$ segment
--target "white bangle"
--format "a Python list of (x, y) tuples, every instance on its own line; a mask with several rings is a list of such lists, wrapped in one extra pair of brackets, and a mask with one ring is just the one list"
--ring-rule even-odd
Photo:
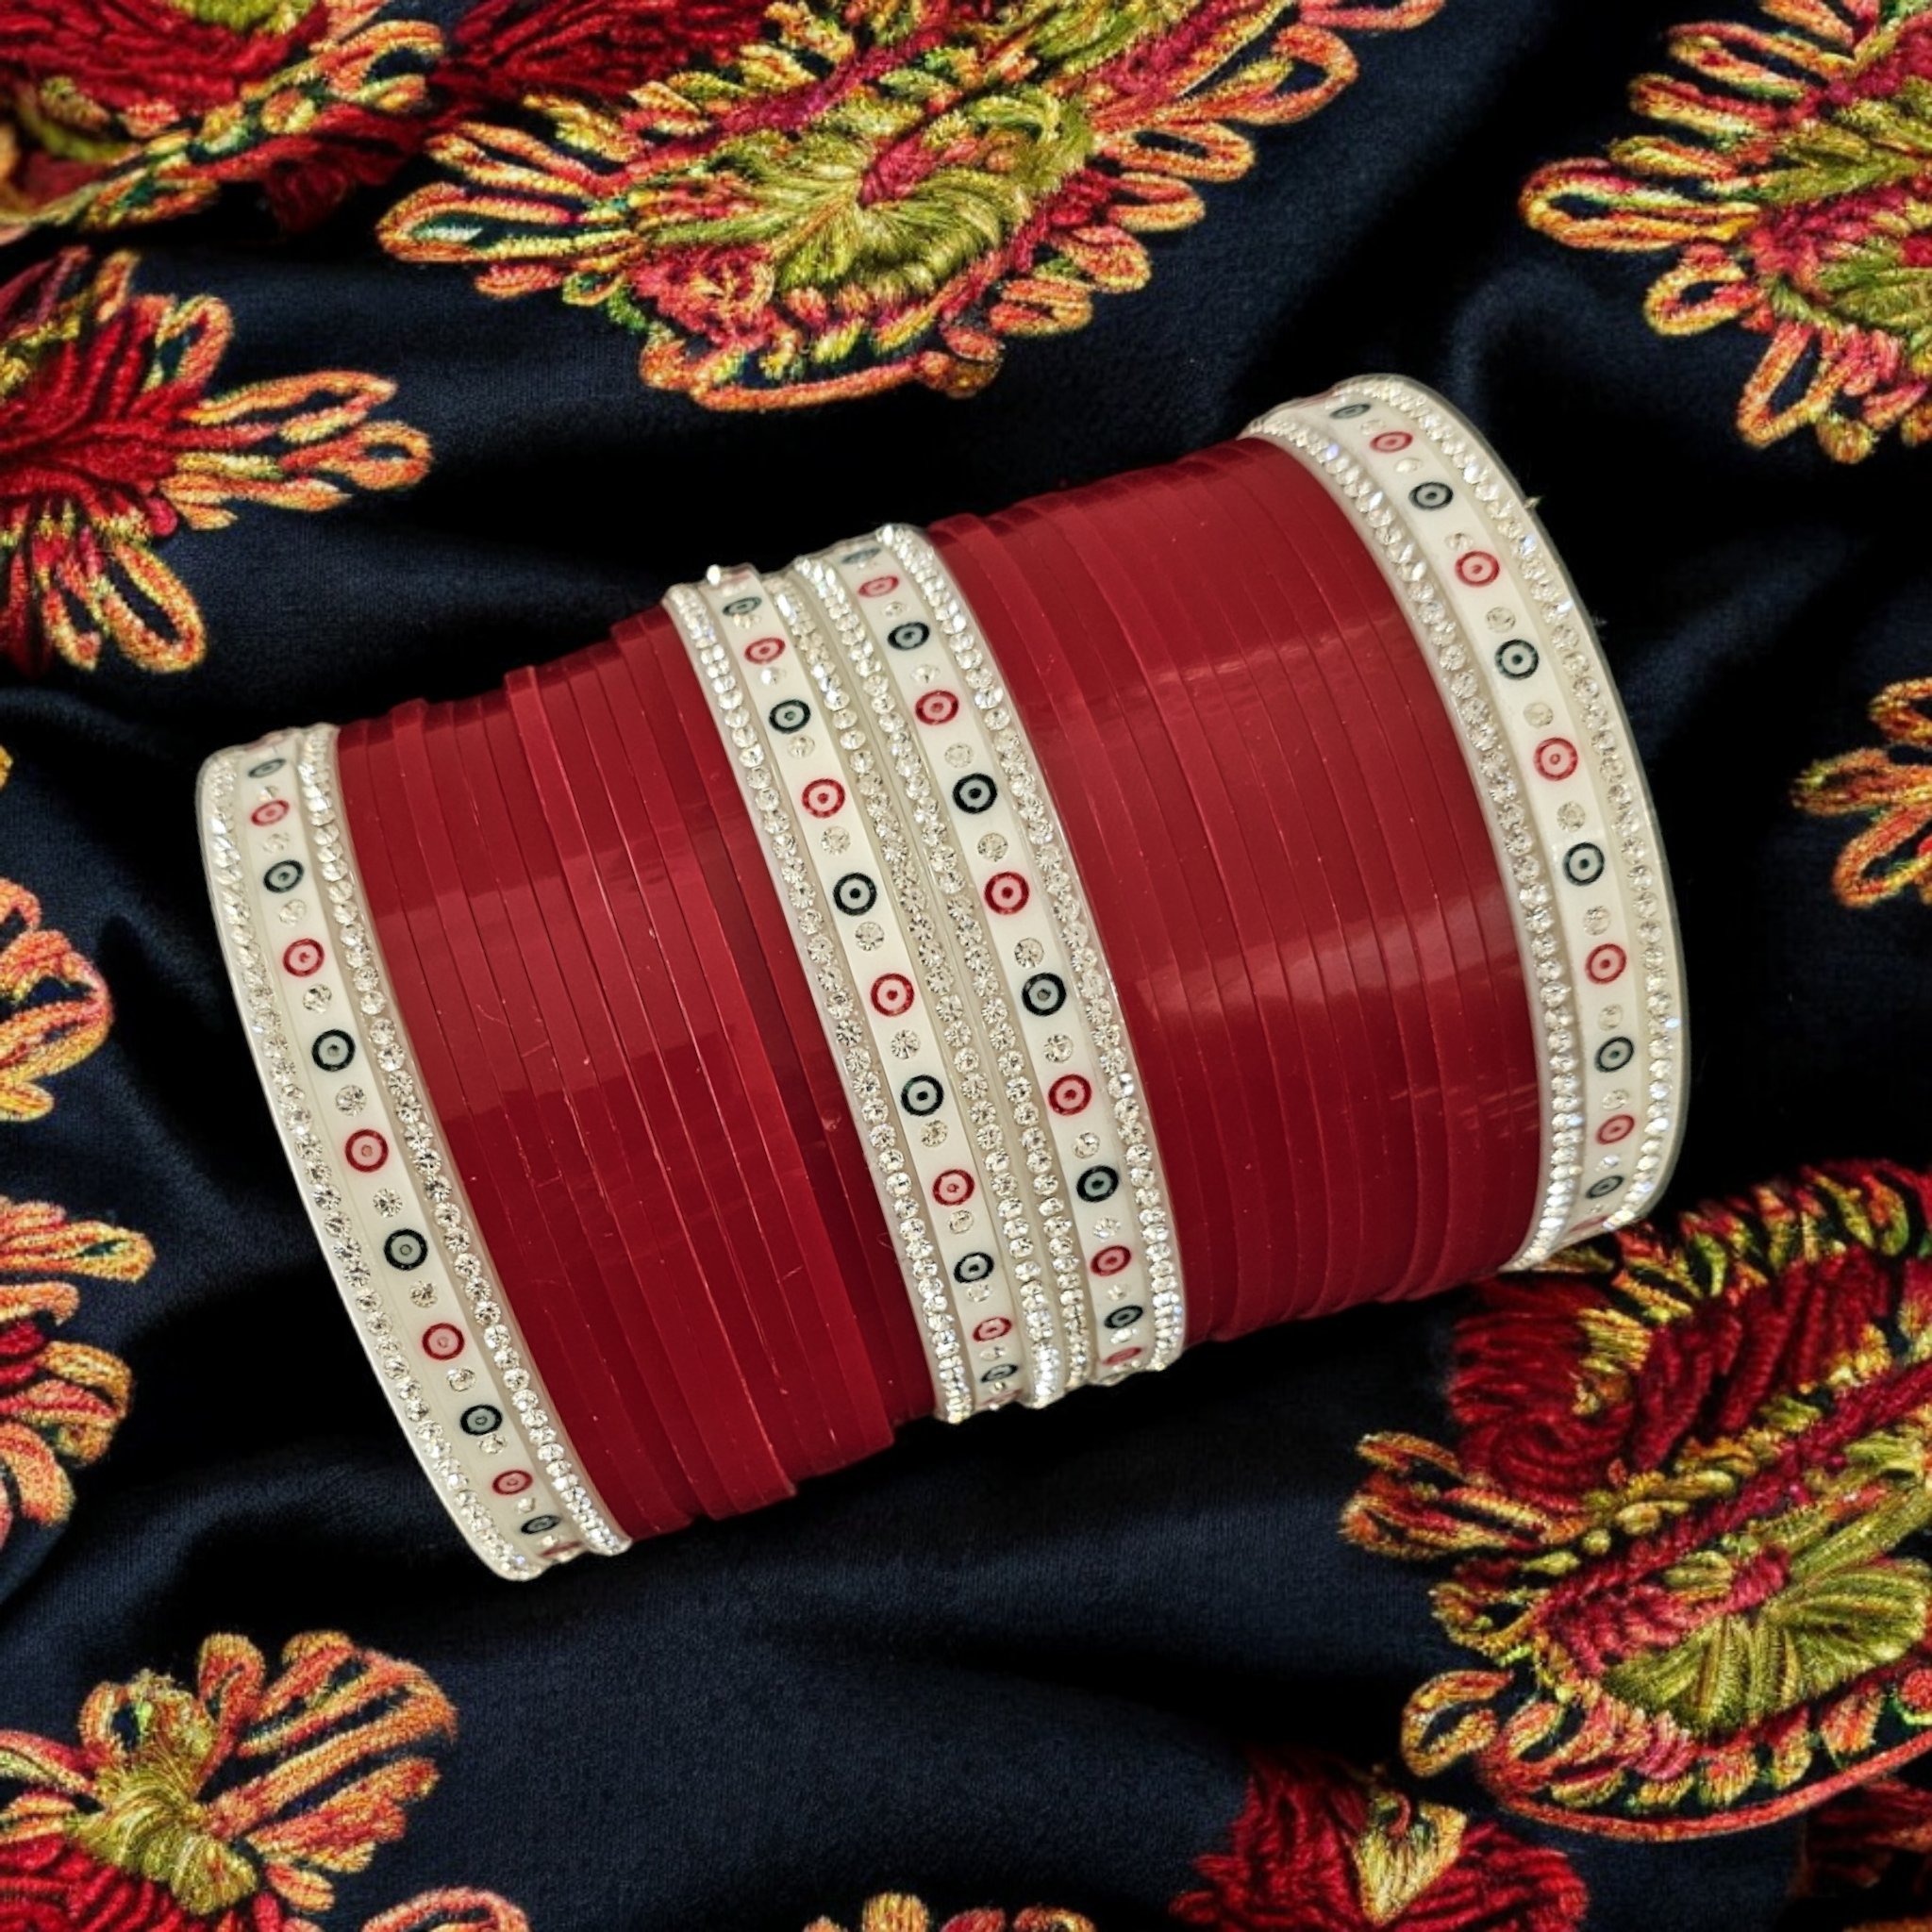
[(1541, 1200), (1510, 1269), (1537, 1266), (1561, 1246), (1640, 1218), (1666, 1181), (1682, 1135), (1685, 1051), (1682, 957), (1653, 808), (1625, 719), (1590, 621), (1545, 535), (1508, 474), (1471, 426), (1441, 397), (1393, 378), (1374, 376), (1275, 409), (1248, 427), (1301, 459), (1361, 525), (1436, 674), (1484, 805), (1510, 897), (1527, 982), (1539, 1019), (1535, 1033), (1544, 1095)]
[(610, 1555), (628, 1546), (582, 1475), (505, 1303), (458, 1176), (415, 1073), (415, 1064), (361, 899), (338, 799), (332, 726), (218, 754), (203, 767), (198, 793), (208, 875), (225, 961), (244, 1015), (255, 1063), (331, 1274), (400, 1424), (447, 1509), (475, 1552), (504, 1576), (524, 1580), (588, 1547)]

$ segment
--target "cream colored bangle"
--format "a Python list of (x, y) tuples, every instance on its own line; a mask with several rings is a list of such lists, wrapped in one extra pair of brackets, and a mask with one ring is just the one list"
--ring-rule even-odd
[[(1120, 1003), (1051, 794), (1024, 726), (1008, 701), (992, 652), (937, 551), (917, 530), (889, 525), (877, 536), (933, 616), (947, 657), (970, 702), (964, 708), (999, 774), (1000, 795), (1016, 823), (1002, 861), (974, 850), (983, 891), (996, 868), (1011, 869), (1023, 851), (1040, 890), (1029, 894), (1028, 907), (1043, 900), (1049, 923), (1034, 935), (1062, 963), (1053, 969), (1074, 994), (1046, 1026), (1033, 1025), (1028, 1038), (1043, 1058), (1047, 1088), (1086, 1051), (1096, 1070), (1094, 1106), (1055, 1118), (1055, 1127), (1079, 1127), (1062, 1152), (1071, 1157), (1096, 1344), (1092, 1376), (1100, 1380), (1170, 1365), (1185, 1346), (1187, 1315), (1179, 1256), (1171, 1223), (1170, 1195)], [(1091, 1161), (1113, 1167), (1124, 1184), (1102, 1202), (1082, 1193), (1078, 1179)], [(1060, 1062), (1057, 1034), (1069, 1041), (1068, 1060)], [(1018, 952), (1002, 958), (1003, 969), (1023, 965)]]
[(509, 1314), (456, 1169), (417, 1080), (414, 1060), (366, 914), (338, 803), (332, 726), (218, 754), (204, 766), (198, 790), (206, 864), (225, 959), (245, 1013), (252, 1056), (332, 1275), (397, 1418), (444, 1506), (473, 1548), (503, 1576), (523, 1580), (588, 1548), (613, 1555), (628, 1546), (582, 1475)]
[(1373, 376), (1275, 409), (1249, 427), (1301, 459), (1362, 525), (1430, 659), (1483, 801), (1511, 900), (1526, 980), (1540, 1022), (1535, 1034), (1543, 1088), (1543, 1180), (1537, 1212), (1509, 1268), (1533, 1267), (1568, 1243), (1641, 1218), (1670, 1173), (1682, 1130), (1686, 1057), (1682, 958), (1659, 839), (1641, 762), (1591, 625), (1544, 533), (1509, 475), (1473, 428), (1440, 396), (1397, 379)]

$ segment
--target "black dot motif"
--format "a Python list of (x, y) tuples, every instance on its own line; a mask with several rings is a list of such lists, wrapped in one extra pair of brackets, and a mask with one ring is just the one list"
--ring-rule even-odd
[(840, 910), (851, 916), (858, 916), (871, 909), (877, 900), (876, 883), (867, 874), (856, 872), (841, 875), (833, 888), (834, 902)]
[(1144, 1312), (1143, 1308), (1136, 1305), (1125, 1305), (1111, 1311), (1106, 1318), (1106, 1326), (1116, 1330), (1130, 1327), (1141, 1318)]
[(1631, 1040), (1624, 1036), (1617, 1036), (1604, 1042), (1595, 1053), (1595, 1064), (1600, 1071), (1613, 1073), (1621, 1070), (1630, 1062), (1634, 1056), (1635, 1048)]
[(952, 795), (957, 806), (963, 811), (974, 814), (984, 812), (991, 807), (998, 795), (996, 784), (988, 774), (974, 773), (963, 777), (955, 784)]
[(315, 1064), (325, 1072), (337, 1073), (343, 1071), (353, 1062), (358, 1048), (352, 1035), (340, 1029), (329, 1029), (320, 1034), (311, 1044), (311, 1057)]
[(749, 595), (730, 600), (723, 608), (726, 615), (739, 616), (748, 615), (759, 608), (763, 601), (762, 596)]
[(874, 544), (853, 549), (844, 554), (840, 560), (843, 566), (858, 567), (873, 561), (881, 554), (881, 546)]
[(1416, 508), (1425, 510), (1435, 510), (1445, 507), (1453, 501), (1455, 492), (1448, 484), (1439, 481), (1426, 481), (1416, 486), (1409, 491), (1409, 499)]
[(1010, 1379), (1018, 1374), (1017, 1366), (1010, 1363), (999, 1363), (985, 1372), (979, 1379), (985, 1384), (999, 1384)]
[(520, 1526), (521, 1533), (531, 1536), (549, 1533), (560, 1526), (560, 1519), (553, 1514), (539, 1514), (526, 1519)]
[(461, 1429), (468, 1435), (479, 1437), (492, 1433), (501, 1426), (503, 1419), (500, 1409), (487, 1404), (477, 1404), (464, 1410), (458, 1419)]
[(300, 884), (305, 874), (305, 869), (301, 862), (293, 859), (282, 859), (270, 866), (263, 875), (263, 884), (268, 891), (277, 893), (286, 893)]
[(248, 768), (247, 776), (254, 778), (264, 778), (283, 769), (286, 760), (279, 756), (258, 763)]
[(407, 1272), (422, 1266), (428, 1255), (427, 1241), (420, 1230), (402, 1228), (391, 1233), (384, 1241), (383, 1250), (386, 1260), (393, 1267)]
[(895, 650), (909, 651), (923, 646), (930, 637), (930, 627), (923, 622), (911, 621), (895, 625), (888, 634), (888, 641)]
[(906, 1111), (915, 1117), (925, 1117), (935, 1112), (943, 1104), (944, 1092), (941, 1083), (930, 1074), (917, 1074), (907, 1080), (901, 1091), (901, 1104)]
[(983, 1251), (972, 1251), (960, 1257), (954, 1267), (953, 1273), (956, 1280), (963, 1284), (973, 1284), (986, 1279), (993, 1272), (993, 1261), (991, 1255)]
[(1110, 1166), (1100, 1164), (1082, 1171), (1076, 1181), (1076, 1191), (1082, 1201), (1096, 1203), (1111, 1198), (1120, 1184), (1118, 1171)]
[(1524, 679), (1533, 675), (1540, 666), (1540, 654), (1534, 644), (1525, 640), (1512, 639), (1500, 645), (1495, 654), (1495, 662), (1502, 675), (1514, 680)]
[(769, 723), (774, 729), (781, 733), (790, 734), (801, 729), (810, 719), (810, 707), (802, 699), (787, 698), (774, 705), (768, 714)]
[(1371, 406), (1366, 403), (1358, 402), (1340, 406), (1330, 411), (1331, 418), (1342, 420), (1358, 417), (1367, 413)]
[(1037, 1016), (1045, 1017), (1058, 1012), (1065, 1003), (1067, 995), (1066, 984), (1058, 975), (1045, 971), (1032, 975), (1023, 984), (1022, 999), (1028, 1011)]
[(1565, 875), (1572, 883), (1587, 886), (1601, 878), (1605, 869), (1605, 857), (1601, 847), (1584, 841), (1566, 851), (1562, 863)]
[(1604, 1177), (1591, 1184), (1586, 1191), (1586, 1196), (1591, 1199), (1604, 1199), (1619, 1191), (1624, 1184), (1624, 1177), (1619, 1174), (1612, 1174)]

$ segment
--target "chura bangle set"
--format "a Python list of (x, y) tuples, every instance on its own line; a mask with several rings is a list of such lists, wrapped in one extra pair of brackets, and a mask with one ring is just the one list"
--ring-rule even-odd
[(1637, 755), (1581, 606), (1515, 486), (1466, 423), (1425, 391), (1375, 377), (1274, 411), (1239, 441), (1181, 462), (930, 530), (889, 526), (771, 572), (716, 568), (593, 647), (455, 705), (410, 704), (376, 723), (281, 733), (209, 759), (201, 783), (202, 833), (223, 945), (275, 1122), (333, 1273), (400, 1421), (458, 1527), (506, 1577), (768, 1501), (875, 1451), (922, 1412), (954, 1421), (1166, 1367), (1187, 1344), (1525, 1264), (1647, 1209), (1667, 1177), (1683, 1122), (1682, 980), (1668, 881)]

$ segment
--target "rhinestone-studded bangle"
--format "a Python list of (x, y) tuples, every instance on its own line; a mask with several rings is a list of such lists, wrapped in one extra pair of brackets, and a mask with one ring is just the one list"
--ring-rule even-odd
[(627, 1546), (582, 1476), (498, 1293), (488, 1256), (416, 1074), (361, 901), (337, 801), (332, 728), (283, 735), (209, 759), (199, 781), (205, 858), (225, 961), (244, 1013), (256, 1064), (333, 1276), (399, 1421), (449, 1512), (471, 1544), (500, 1574), (521, 1580), (588, 1547), (610, 1555)]
[[(989, 1212), (1005, 1251), (1027, 1355), (1029, 1406), (1042, 1407), (1086, 1378), (1089, 1352), (1072, 1224), (1065, 1212), (1065, 1191), (1019, 1031), (1002, 991), (987, 920), (913, 737), (913, 727), (870, 627), (833, 568), (808, 558), (794, 566), (794, 576), (810, 588), (849, 677), (865, 701), (856, 708), (873, 741), (859, 787), (918, 947), (924, 979), (944, 1005), (943, 1015), (990, 1197)], [(900, 641), (883, 648), (896, 655), (929, 643), (933, 626), (908, 617), (890, 624)], [(874, 601), (898, 581), (889, 574), (869, 579)]]
[(1639, 1218), (1667, 1177), (1682, 1129), (1683, 968), (1653, 810), (1630, 734), (1591, 625), (1545, 535), (1507, 473), (1474, 430), (1442, 399), (1406, 382), (1377, 376), (1277, 408), (1249, 426), (1307, 463), (1362, 525), (1433, 664), (1484, 801), (1511, 896), (1524, 966), (1540, 1018), (1536, 1041), (1544, 1086), (1543, 1183), (1533, 1223), (1509, 1267), (1532, 1267), (1567, 1243)]
[[(976, 1250), (942, 1237), (941, 1223), (958, 1208), (929, 1206), (934, 1185), (958, 1163), (934, 1159), (942, 1144), (963, 1145), (964, 1127), (931, 1059), (931, 1049), (900, 1022), (915, 992), (909, 949), (878, 889), (880, 871), (863, 819), (852, 807), (838, 739), (844, 727), (818, 691), (765, 588), (753, 575), (721, 572), (704, 586), (675, 586), (664, 600), (712, 706), (813, 989), (816, 1006), (866, 1147), (922, 1330), (941, 1419), (961, 1422), (980, 1405), (964, 1354), (951, 1272)], [(793, 809), (792, 795), (813, 786), (825, 813)], [(984, 1269), (968, 1264), (969, 1287), (985, 1287), (998, 1266), (990, 1253)], [(921, 1142), (926, 1125), (944, 1120), (947, 1141)], [(894, 1053), (894, 1035), (907, 1033), (908, 1053)]]
[[(1114, 1336), (1095, 1365), (1096, 1379), (1170, 1365), (1185, 1346), (1187, 1315), (1179, 1257), (1171, 1222), (1170, 1194), (1142, 1096), (1140, 1074), (1110, 974), (1051, 795), (1025, 731), (1009, 702), (990, 647), (936, 549), (917, 530), (889, 525), (877, 536), (928, 609), (991, 754), (1046, 903), (1087, 1039), (1091, 1043), (1127, 1190), (1128, 1208), (1115, 1209), (1131, 1229), (1114, 1230), (1106, 1212), (1090, 1222), (1079, 1209), (1090, 1257), (1124, 1246), (1126, 1261), (1116, 1271), (1109, 1254), (1094, 1286), (1095, 1334)], [(1151, 1314), (1152, 1346), (1145, 1354), (1109, 1364), (1105, 1357), (1139, 1343), (1123, 1339), (1141, 1325), (1111, 1326), (1126, 1307), (1142, 1307)]]
[(1138, 1229), (1124, 1224), (1128, 1159), (1107, 1098), (1105, 1074), (1074, 987), (1078, 977), (1055, 921), (1019, 801), (998, 768), (987, 713), (946, 648), (938, 616), (891, 532), (821, 553), (820, 565), (841, 582), (849, 608), (861, 615), (910, 724), (901, 726), (905, 754), (921, 760), (926, 784), (912, 805), (927, 843), (966, 876), (961, 901), (977, 900), (989, 941), (978, 968), (990, 1021), (1023, 1046), (1026, 1056), (1012, 1098), (1051, 1258), (1063, 1325), (1079, 1358), (1070, 1380), (1111, 1381), (1150, 1364), (1154, 1355), (1153, 1284)]

